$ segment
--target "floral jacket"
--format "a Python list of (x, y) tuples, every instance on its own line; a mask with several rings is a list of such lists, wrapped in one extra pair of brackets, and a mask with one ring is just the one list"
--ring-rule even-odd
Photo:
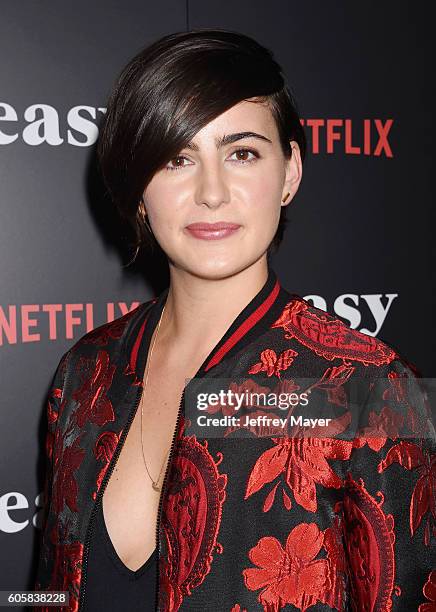
[[(436, 438), (430, 416), (430, 409), (416, 369), (382, 341), (348, 327), (342, 320), (311, 305), (300, 296), (286, 292), (271, 267), (265, 285), (237, 317), (203, 363), (195, 378), (203, 382), (229, 378), (257, 390), (301, 391), (300, 379), (312, 379), (311, 389), (324, 399), (322, 416), (332, 416), (329, 428), (294, 426), (293, 435), (262, 434), (262, 426), (232, 427), (225, 428), (224, 435), (205, 438), (188, 432), (194, 411), (186, 405), (188, 384), (182, 396), (161, 496), (156, 531), (159, 561), (156, 609), (160, 612), (192, 611), (229, 612), (332, 610), (428, 612), (436, 610)], [(54, 377), (48, 403), (47, 472), (44, 493), (46, 501), (35, 590), (69, 592), (68, 607), (36, 605), (34, 610), (82, 611), (86, 597), (87, 565), (90, 537), (96, 511), (139, 404), (149, 344), (169, 290), (126, 314), (85, 334), (63, 355)], [(340, 437), (350, 424), (349, 391), (357, 378), (366, 386), (355, 435)], [(274, 413), (274, 409), (248, 407), (246, 413), (254, 417)], [(226, 410), (211, 406), (203, 414), (221, 417)], [(402, 436), (405, 427), (417, 435)]]

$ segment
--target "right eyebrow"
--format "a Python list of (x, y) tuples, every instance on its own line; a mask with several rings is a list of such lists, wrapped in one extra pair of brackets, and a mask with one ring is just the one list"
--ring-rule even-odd
[[(248, 138), (255, 138), (264, 141), (268, 142), (272, 144), (271, 140), (265, 136), (262, 135), (255, 132), (247, 131), (249, 132), (242, 132), (225, 135), (221, 138), (215, 139), (215, 142), (217, 150), (222, 147), (240, 140)], [(186, 146), (186, 148), (195, 151), (199, 151), (198, 145), (191, 141)]]

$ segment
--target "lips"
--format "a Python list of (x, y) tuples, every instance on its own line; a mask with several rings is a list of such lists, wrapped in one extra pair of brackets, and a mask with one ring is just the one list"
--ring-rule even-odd
[(218, 240), (234, 235), (241, 226), (241, 225), (225, 221), (219, 221), (221, 222), (209, 223), (201, 222), (189, 224), (185, 229), (192, 237), (203, 240)]
[(236, 229), (241, 226), (238, 224), (222, 221), (224, 222), (208, 223), (193, 223), (187, 226), (187, 229), (198, 231), (213, 231), (229, 229)]

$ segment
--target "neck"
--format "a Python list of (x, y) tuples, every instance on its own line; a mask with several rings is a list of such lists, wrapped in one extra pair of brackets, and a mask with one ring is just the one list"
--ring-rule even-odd
[(260, 259), (249, 267), (231, 276), (220, 279), (207, 279), (200, 277), (170, 265), (170, 285), (159, 333), (159, 342), (163, 346), (180, 351), (182, 355), (197, 354), (207, 355), (224, 334), (238, 315), (262, 288), (268, 278), (268, 267), (266, 257)]

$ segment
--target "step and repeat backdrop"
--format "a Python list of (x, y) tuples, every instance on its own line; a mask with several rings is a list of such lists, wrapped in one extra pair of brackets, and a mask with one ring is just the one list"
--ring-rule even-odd
[(0, 375), (1, 379), (0, 438), (0, 589), (33, 589), (43, 482), (46, 394), (60, 356), (88, 330), (120, 316), (162, 291), (168, 281), (164, 262), (141, 258), (128, 267), (132, 254), (126, 247), (127, 235), (104, 196), (96, 171), (95, 146), (111, 86), (125, 63), (144, 46), (165, 34), (197, 27), (219, 27), (249, 34), (274, 52), (297, 99), (308, 140), (308, 151), (300, 190), (288, 209), (287, 235), (272, 263), (284, 287), (343, 319), (350, 326), (387, 342), (428, 377), (435, 376), (436, 337), (433, 322), (436, 302), (434, 217), (434, 82), (433, 75), (434, 39), (429, 5), (389, 0), (384, 2), (264, 1), (166, 0), (165, 4), (137, 0), (61, 3), (47, 0), (18, 2), (2, 0), (0, 24)]

